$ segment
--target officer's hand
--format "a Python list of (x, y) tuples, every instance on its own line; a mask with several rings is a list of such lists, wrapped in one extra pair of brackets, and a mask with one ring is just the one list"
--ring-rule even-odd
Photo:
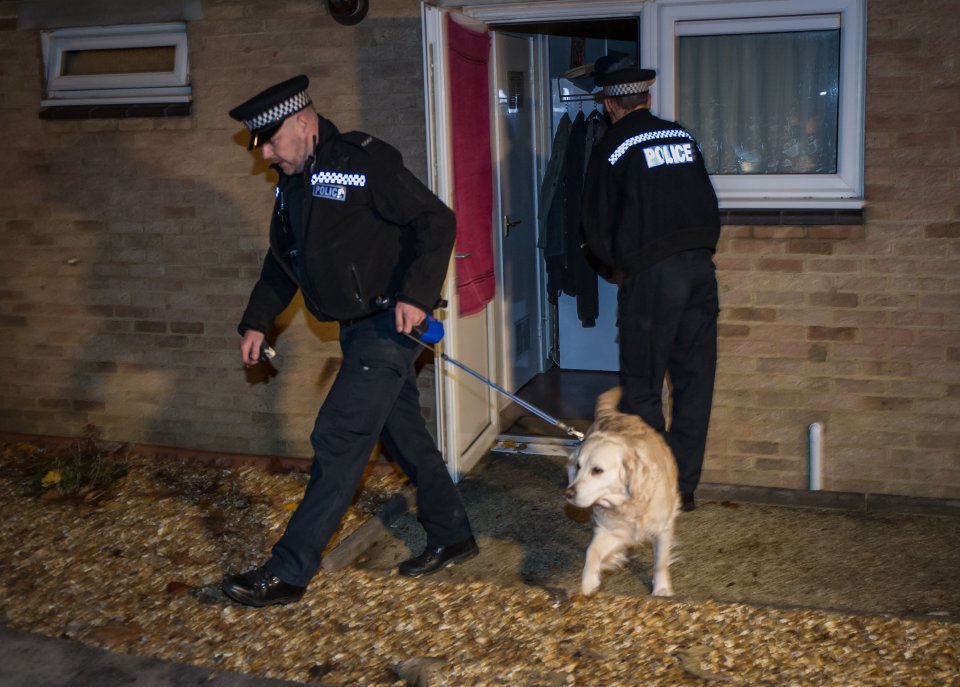
[(260, 353), (265, 337), (264, 333), (253, 329), (248, 329), (244, 334), (240, 346), (242, 362), (248, 367), (257, 364), (260, 359)]
[(395, 313), (396, 329), (398, 333), (410, 334), (414, 328), (424, 321), (427, 313), (413, 305), (398, 301), (395, 308)]

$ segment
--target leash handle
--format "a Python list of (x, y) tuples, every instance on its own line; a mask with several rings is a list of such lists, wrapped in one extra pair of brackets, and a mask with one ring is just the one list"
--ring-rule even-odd
[[(418, 341), (428, 345), (432, 345), (440, 342), (445, 334), (442, 322), (434, 318), (427, 312), (425, 319), (420, 324), (413, 328), (413, 334)], [(381, 295), (376, 298), (375, 303), (378, 307), (385, 310), (396, 305), (396, 300), (387, 296)]]
[(428, 315), (418, 326), (413, 329), (413, 334), (424, 344), (432, 345), (438, 343), (442, 340), (445, 333), (442, 322)]

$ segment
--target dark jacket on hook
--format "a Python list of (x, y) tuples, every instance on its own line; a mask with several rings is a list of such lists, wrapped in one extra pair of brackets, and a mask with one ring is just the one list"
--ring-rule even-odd
[(561, 281), (563, 292), (576, 298), (578, 318), (583, 327), (594, 327), (599, 311), (599, 301), (597, 275), (588, 262), (582, 248), (583, 239), (580, 226), (581, 200), (583, 190), (585, 163), (587, 156), (586, 148), (587, 132), (586, 119), (581, 111), (575, 119), (571, 130), (565, 165), (565, 211), (564, 224), (566, 249)]

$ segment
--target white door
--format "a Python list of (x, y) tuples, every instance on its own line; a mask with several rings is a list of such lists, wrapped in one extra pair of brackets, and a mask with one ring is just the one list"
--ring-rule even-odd
[(499, 256), (498, 293), (502, 331), (504, 387), (514, 392), (544, 369), (545, 357), (543, 341), (545, 324), (543, 314), (542, 263), (537, 245), (537, 165), (536, 136), (541, 97), (535, 72), (535, 41), (533, 36), (496, 31), (494, 37), (496, 115), (493, 120), (495, 128), (495, 174), (497, 178), (499, 231), (495, 243)]
[[(453, 365), (437, 360), (438, 439), (450, 473), (457, 481), (489, 450), (499, 431), (499, 415), (495, 390)], [(448, 70), (446, 55), (445, 11), (422, 3), (424, 50), (428, 161), (431, 188), (449, 205), (453, 206), (453, 181), (450, 144)], [(453, 257), (443, 297), (450, 303), (444, 315), (445, 336), (439, 347), (443, 352), (489, 379), (497, 379), (495, 304), (488, 304), (481, 312), (460, 318), (454, 278), (456, 256)]]

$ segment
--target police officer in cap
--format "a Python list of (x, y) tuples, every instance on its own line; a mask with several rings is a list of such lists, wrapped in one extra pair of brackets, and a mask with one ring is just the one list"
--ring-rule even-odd
[(263, 566), (224, 578), (220, 587), (232, 599), (255, 607), (298, 601), (320, 566), (321, 554), (343, 517), (378, 439), (417, 487), (417, 515), (427, 534), (426, 550), (399, 565), (400, 575), (419, 577), (478, 554), (463, 502), (421, 415), (414, 365), (421, 347), (408, 336), (437, 304), (455, 239), (454, 214), (404, 166), (399, 151), (366, 133), (343, 133), (313, 109), (303, 74), (266, 89), (229, 112), (250, 130), (249, 149), (257, 148), (279, 175), (270, 227), (269, 248), (239, 325), (241, 360), (248, 366), (259, 363), (275, 320), (299, 290), (310, 313), (321, 321), (339, 321), (342, 366), (317, 416), (310, 439), (314, 453), (311, 475), (302, 500)]
[[(612, 124), (590, 156), (581, 211), (586, 250), (610, 273), (617, 274), (621, 396), (620, 411), (637, 415), (664, 435), (677, 460), (682, 510), (695, 509), (694, 492), (699, 483), (712, 404), (717, 352), (718, 293), (713, 258), (720, 231), (718, 202), (694, 136), (677, 124), (650, 114), (650, 89), (656, 78), (655, 71), (617, 63), (610, 57), (596, 61), (594, 80), (602, 89), (601, 99)], [(662, 403), (662, 388), (668, 372), (672, 389), (672, 413), (668, 431)]]

